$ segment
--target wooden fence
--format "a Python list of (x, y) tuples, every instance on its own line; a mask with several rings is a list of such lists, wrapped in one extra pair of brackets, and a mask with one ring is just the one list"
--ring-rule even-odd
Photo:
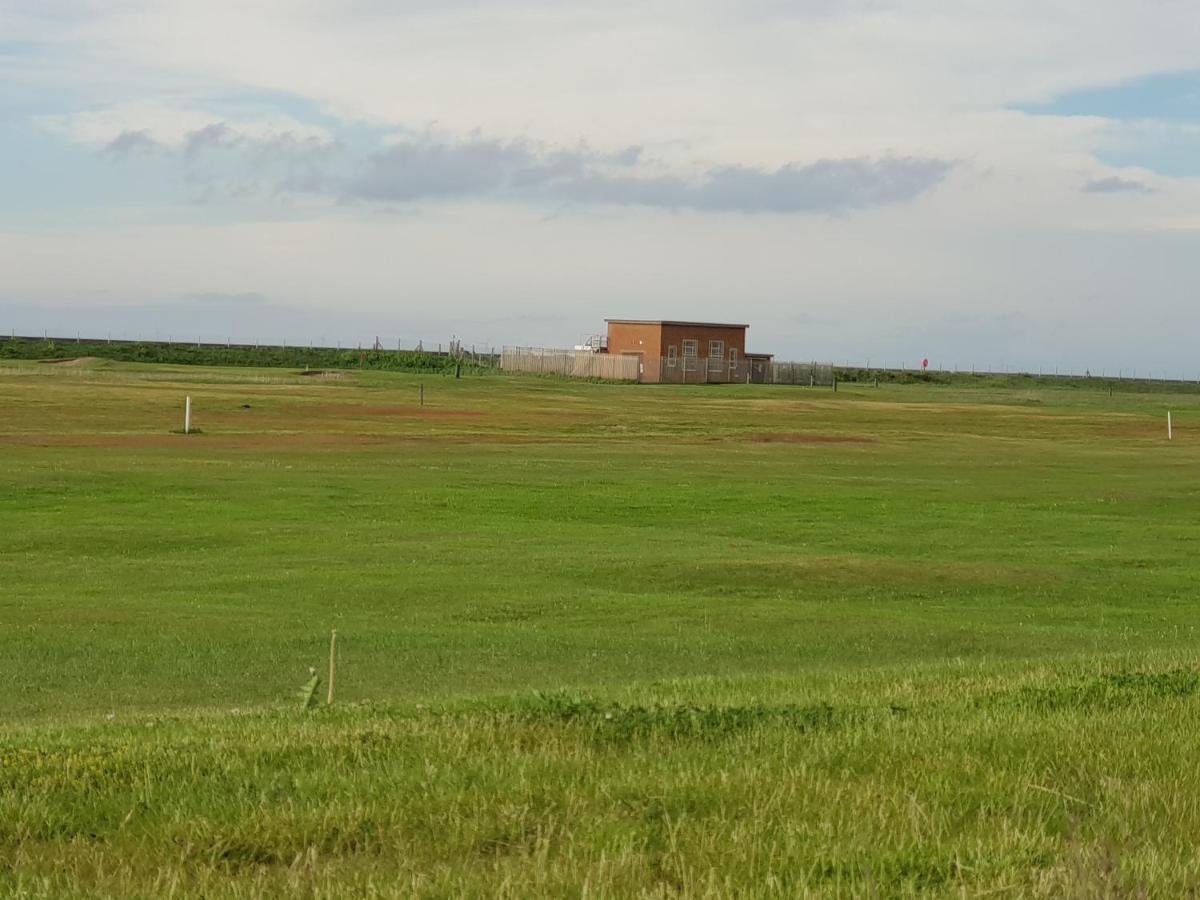
[(501, 356), (501, 369), (509, 371), (622, 381), (639, 381), (639, 361), (638, 357), (579, 351), (516, 347), (503, 349)]

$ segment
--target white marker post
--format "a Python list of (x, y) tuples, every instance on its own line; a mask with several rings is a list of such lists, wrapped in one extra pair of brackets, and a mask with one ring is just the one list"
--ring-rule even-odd
[(191, 420), (192, 402), (190, 396), (187, 396), (185, 402), (185, 411), (184, 434), (190, 434), (191, 426)]
[(1169, 410), (1167, 414), (1168, 434), (1168, 439), (1172, 440), (1173, 438), (1172, 414)]

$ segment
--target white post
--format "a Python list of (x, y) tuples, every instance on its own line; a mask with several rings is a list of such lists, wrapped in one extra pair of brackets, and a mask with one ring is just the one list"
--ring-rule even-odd
[(337, 632), (335, 628), (331, 634), (330, 652), (329, 661), (329, 675), (327, 699), (327, 705), (331, 705), (334, 700), (334, 686), (336, 662), (336, 640)]
[(191, 418), (192, 402), (190, 396), (187, 396), (185, 403), (185, 414), (184, 433), (189, 435), (191, 427)]
[(1169, 410), (1167, 414), (1168, 434), (1168, 439), (1171, 440), (1173, 439), (1172, 415)]

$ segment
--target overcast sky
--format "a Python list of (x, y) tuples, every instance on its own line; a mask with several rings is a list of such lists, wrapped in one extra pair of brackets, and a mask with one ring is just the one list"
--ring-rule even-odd
[(571, 345), (614, 316), (748, 321), (751, 348), (789, 358), (858, 362), (1140, 371), (1200, 378), (1200, 4), (1192, 0), (696, 0), (686, 3), (651, 0), (396, 0), (0, 0), (0, 330), (271, 340), (364, 340)]

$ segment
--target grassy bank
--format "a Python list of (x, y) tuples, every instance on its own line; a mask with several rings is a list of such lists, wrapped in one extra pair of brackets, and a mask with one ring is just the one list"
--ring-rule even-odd
[(491, 366), (468, 359), (459, 360), (447, 355), (431, 352), (265, 346), (260, 347), (204, 345), (160, 342), (44, 341), (0, 340), (0, 360), (35, 360), (63, 362), (79, 359), (100, 359), (121, 362), (179, 365), (286, 368), (377, 370), (416, 373), (452, 373), (456, 371), (474, 374), (491, 370)]

